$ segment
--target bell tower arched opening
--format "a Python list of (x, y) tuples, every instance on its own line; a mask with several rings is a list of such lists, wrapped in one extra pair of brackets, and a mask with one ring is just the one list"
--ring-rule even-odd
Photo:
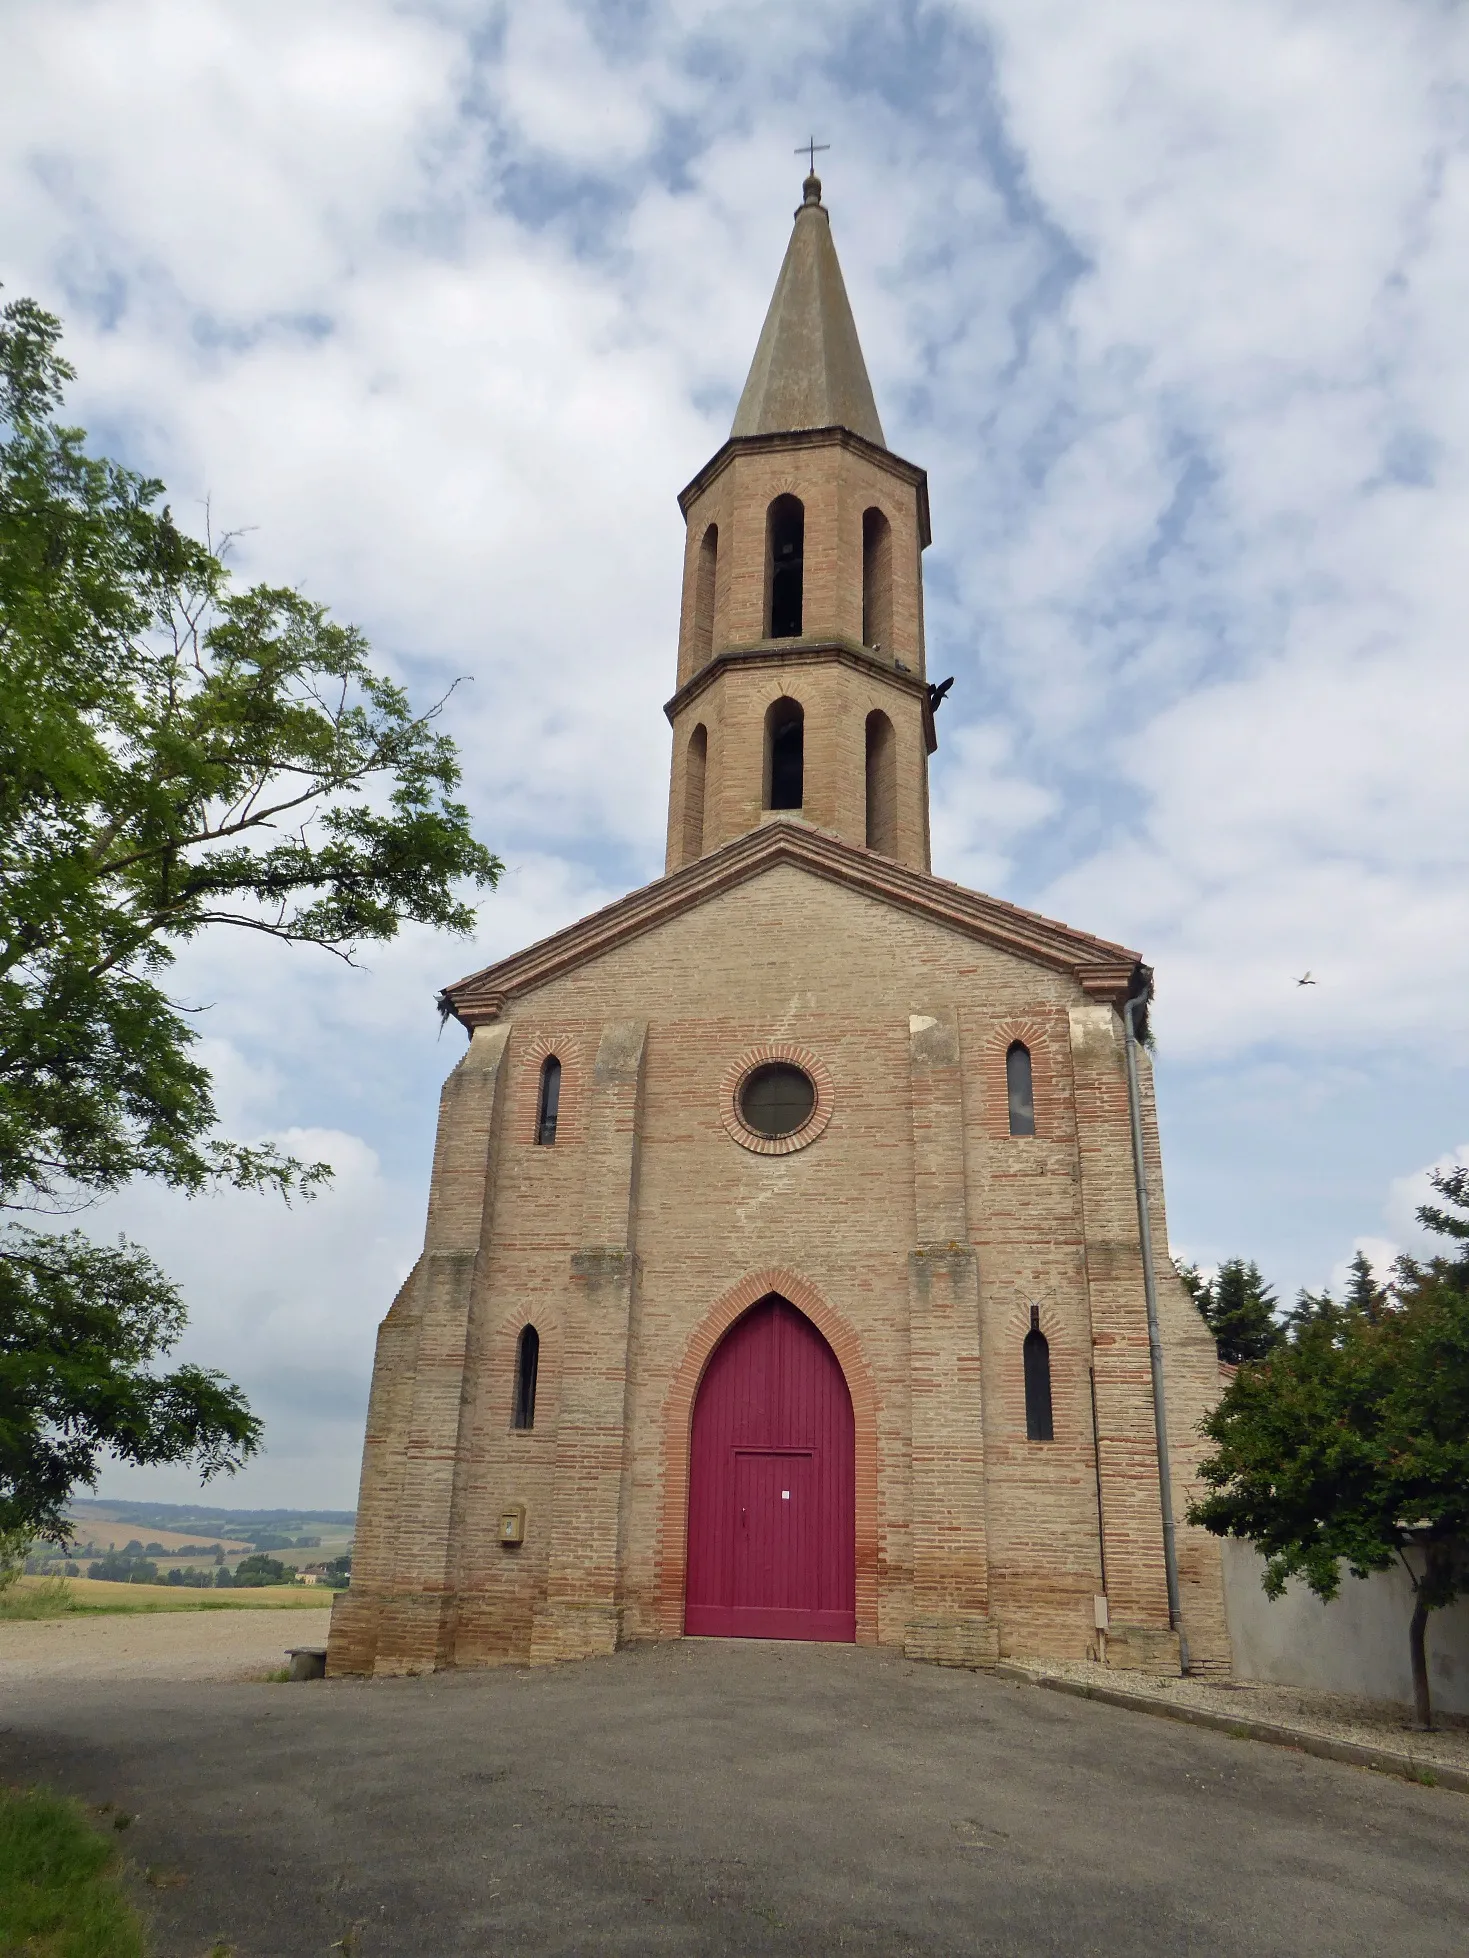
[(689, 739), (686, 757), (684, 785), (683, 838), (683, 862), (687, 864), (696, 861), (703, 851), (707, 765), (707, 729), (701, 722), (694, 729)]
[(867, 715), (865, 735), (866, 771), (866, 848), (893, 857), (897, 851), (897, 740), (892, 722), (886, 713), (876, 709)]
[(892, 535), (890, 523), (882, 510), (874, 506), (867, 509), (863, 516), (862, 609), (862, 637), (864, 645), (892, 654), (893, 622)]
[(700, 542), (695, 580), (692, 650), (695, 669), (702, 668), (712, 658), (719, 540), (718, 525), (710, 523)]
[(799, 810), (804, 804), (804, 712), (800, 703), (788, 696), (782, 696), (770, 705), (765, 716), (764, 790), (763, 803), (764, 810)]
[(798, 637), (802, 634), (803, 600), (804, 506), (797, 497), (785, 493), (771, 502), (767, 514), (767, 581), (766, 638)]
[(855, 1641), (856, 1506), (855, 1427), (851, 1395), (839, 1362), (816, 1326), (784, 1298), (771, 1293), (736, 1322), (713, 1353), (700, 1385), (691, 1424), (685, 1630), (689, 1635)]

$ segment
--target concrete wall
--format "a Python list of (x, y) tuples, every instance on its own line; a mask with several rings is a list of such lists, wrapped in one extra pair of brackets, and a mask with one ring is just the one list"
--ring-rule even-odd
[[(1359, 1580), (1346, 1573), (1338, 1599), (1325, 1605), (1302, 1583), (1294, 1580), (1280, 1600), (1267, 1599), (1260, 1583), (1265, 1561), (1251, 1545), (1230, 1538), (1222, 1543), (1226, 1606), (1236, 1677), (1318, 1688), (1374, 1700), (1411, 1704), (1412, 1690), (1408, 1636), (1413, 1591), (1402, 1568)], [(1430, 1615), (1427, 1643), (1431, 1691), (1437, 1712), (1469, 1714), (1469, 1599)]]

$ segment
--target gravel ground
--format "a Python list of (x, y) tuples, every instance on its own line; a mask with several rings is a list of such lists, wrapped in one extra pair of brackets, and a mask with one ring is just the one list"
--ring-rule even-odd
[(1425, 1763), (1439, 1762), (1469, 1770), (1469, 1722), (1453, 1715), (1429, 1734), (1415, 1727), (1408, 1708), (1308, 1689), (1255, 1682), (1184, 1678), (1114, 1670), (1087, 1662), (1019, 1661), (1029, 1673), (1067, 1678), (1172, 1703), (1193, 1706), (1238, 1719), (1257, 1719), (1337, 1740), (1407, 1752)]
[(88, 1681), (148, 1680), (207, 1682), (257, 1680), (286, 1664), (286, 1646), (325, 1646), (331, 1611), (300, 1609), (188, 1611), (0, 1623), (0, 1688), (11, 1694), (28, 1685), (61, 1680)]

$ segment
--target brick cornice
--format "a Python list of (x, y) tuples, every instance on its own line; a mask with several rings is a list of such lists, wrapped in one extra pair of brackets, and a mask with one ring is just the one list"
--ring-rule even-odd
[(844, 428), (832, 427), (729, 438), (679, 494), (679, 507), (686, 518), (691, 504), (719, 477), (739, 453), (774, 453), (833, 446), (848, 449), (913, 487), (917, 493), (920, 545), (926, 549), (932, 540), (926, 470)]
[(1139, 954), (1021, 908), (895, 862), (798, 821), (770, 821), (667, 877), (661, 878), (522, 951), (444, 988), (440, 1005), (469, 1028), (497, 1020), (512, 999), (544, 985), (777, 866), (788, 865), (1072, 977), (1089, 997), (1120, 1006), (1140, 965)]
[(932, 717), (927, 705), (927, 683), (920, 674), (898, 668), (869, 649), (844, 639), (776, 639), (723, 648), (691, 676), (663, 706), (669, 723), (730, 668), (765, 668), (838, 664), (884, 682), (923, 701), (925, 715), (925, 731), (930, 754), (937, 746), (932, 730)]

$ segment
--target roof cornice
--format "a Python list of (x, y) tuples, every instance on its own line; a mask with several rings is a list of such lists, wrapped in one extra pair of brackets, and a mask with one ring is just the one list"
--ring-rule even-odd
[(917, 494), (920, 546), (927, 549), (931, 538), (927, 475), (922, 468), (840, 426), (729, 438), (682, 490), (677, 500), (686, 519), (691, 505), (741, 453), (776, 453), (817, 447), (836, 446), (848, 449), (915, 488)]
[(842, 639), (797, 639), (754, 642), (750, 645), (725, 647), (689, 678), (663, 706), (669, 722), (711, 686), (723, 669), (804, 666), (833, 663), (879, 678), (901, 691), (919, 698), (922, 704), (926, 745), (930, 754), (936, 751), (937, 740), (927, 681), (907, 669), (900, 669), (870, 649)]
[(1137, 952), (854, 846), (798, 820), (776, 819), (512, 956), (446, 987), (440, 997), (441, 1009), (469, 1028), (496, 1021), (514, 998), (561, 977), (778, 865), (789, 865), (1008, 952), (1070, 975), (1088, 997), (1120, 1006), (1142, 964)]

